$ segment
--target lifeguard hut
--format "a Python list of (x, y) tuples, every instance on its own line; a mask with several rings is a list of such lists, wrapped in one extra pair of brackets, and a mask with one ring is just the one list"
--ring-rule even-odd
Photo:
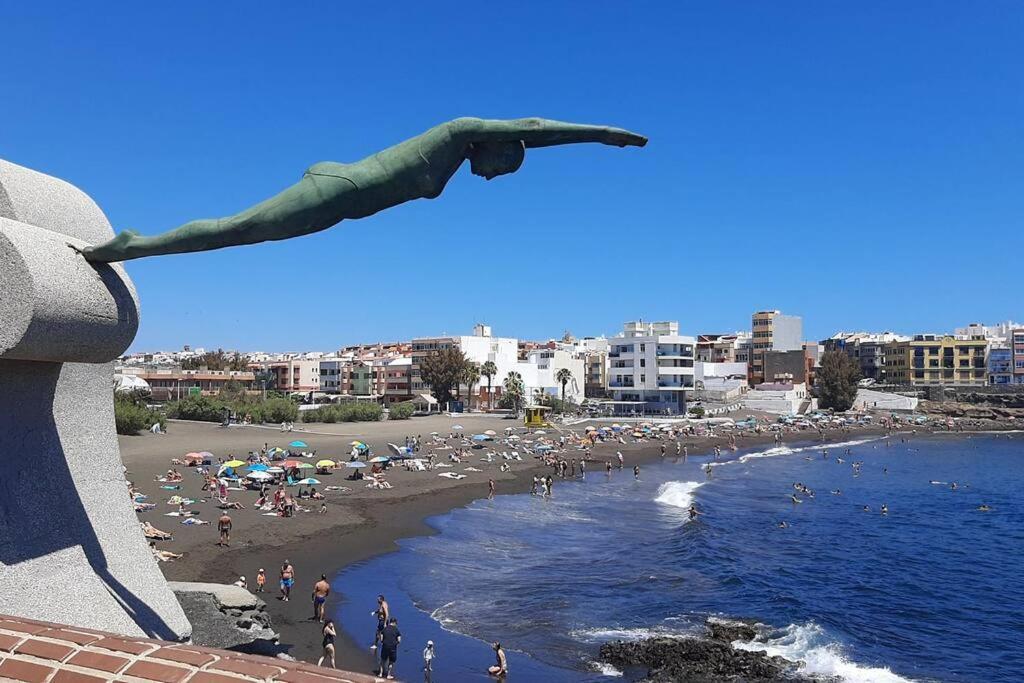
[(530, 406), (525, 409), (524, 425), (528, 428), (541, 428), (550, 426), (546, 418), (547, 413), (552, 409), (546, 406)]

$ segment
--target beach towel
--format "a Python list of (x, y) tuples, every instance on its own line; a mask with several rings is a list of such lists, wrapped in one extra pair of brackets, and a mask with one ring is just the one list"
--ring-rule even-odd
[(464, 471), (469, 472), (480, 472), (483, 470), (471, 466), (469, 467), (464, 468)]
[(459, 480), (457, 479), (467, 478), (467, 475), (450, 472), (444, 472), (437, 475), (440, 477), (442, 477)]
[(159, 488), (166, 490), (180, 490), (180, 485), (163, 485)]
[(181, 524), (186, 525), (207, 525), (211, 522), (201, 520), (197, 518), (193, 517), (189, 517), (181, 522)]

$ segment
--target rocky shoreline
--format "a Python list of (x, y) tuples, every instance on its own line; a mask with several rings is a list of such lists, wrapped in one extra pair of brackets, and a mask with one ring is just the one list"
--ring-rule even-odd
[(765, 633), (765, 629), (752, 620), (732, 620), (708, 619), (705, 624), (705, 633), (699, 636), (675, 637), (660, 636), (637, 641), (617, 641), (603, 644), (600, 649), (600, 660), (624, 671), (647, 668), (646, 676), (642, 680), (648, 683), (715, 683), (719, 682), (748, 683), (802, 682), (827, 683), (836, 679), (806, 676), (799, 672), (800, 663), (768, 655), (764, 652), (750, 651), (733, 647), (733, 641), (752, 641)]

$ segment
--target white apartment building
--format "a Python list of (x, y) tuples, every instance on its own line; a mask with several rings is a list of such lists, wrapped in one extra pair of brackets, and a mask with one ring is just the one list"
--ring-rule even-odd
[(747, 393), (744, 399), (745, 408), (751, 410), (783, 415), (791, 415), (800, 413), (804, 407), (814, 408), (813, 402), (808, 406), (808, 397), (805, 383), (800, 383), (778, 382), (779, 383), (763, 383), (752, 389)]
[[(490, 326), (479, 324), (474, 327), (474, 335), (446, 336), (417, 338), (412, 340), (412, 362), (410, 371), (413, 394), (430, 393), (430, 387), (423, 382), (420, 373), (420, 364), (423, 358), (439, 350), (453, 348), (459, 348), (470, 361), (481, 366), (489, 360), (497, 366), (497, 374), (491, 379), (492, 391), (496, 402), (503, 381), (509, 372), (518, 369), (518, 340), (514, 338), (493, 337)], [(476, 391), (486, 402), (487, 379), (482, 376)]]
[(647, 323), (641, 321), (625, 323), (622, 335), (609, 339), (609, 387), (618, 412), (638, 412), (668, 414), (685, 414), (687, 395), (694, 390), (694, 365), (696, 337), (679, 335), (678, 322), (663, 322)]
[(527, 402), (532, 403), (539, 392), (561, 399), (561, 385), (555, 377), (562, 368), (568, 368), (574, 377), (565, 387), (565, 399), (578, 403), (584, 399), (584, 388), (585, 366), (583, 359), (572, 353), (559, 349), (535, 349), (528, 354), (526, 362), (517, 363), (515, 370), (523, 377)]

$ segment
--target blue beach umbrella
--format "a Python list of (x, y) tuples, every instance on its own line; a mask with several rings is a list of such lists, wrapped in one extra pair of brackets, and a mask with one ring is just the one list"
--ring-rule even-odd
[(306, 443), (300, 440), (297, 440), (290, 443), (289, 446), (295, 448), (304, 448), (308, 447)]
[(346, 463), (346, 467), (349, 468), (358, 469), (367, 467), (366, 462), (356, 461)]
[(477, 434), (472, 436), (472, 440), (477, 441), (487, 441), (491, 439), (491, 437), (485, 434)]
[(247, 469), (251, 472), (260, 472), (268, 470), (268, 465), (261, 463), (255, 463), (257, 464), (250, 465)]

